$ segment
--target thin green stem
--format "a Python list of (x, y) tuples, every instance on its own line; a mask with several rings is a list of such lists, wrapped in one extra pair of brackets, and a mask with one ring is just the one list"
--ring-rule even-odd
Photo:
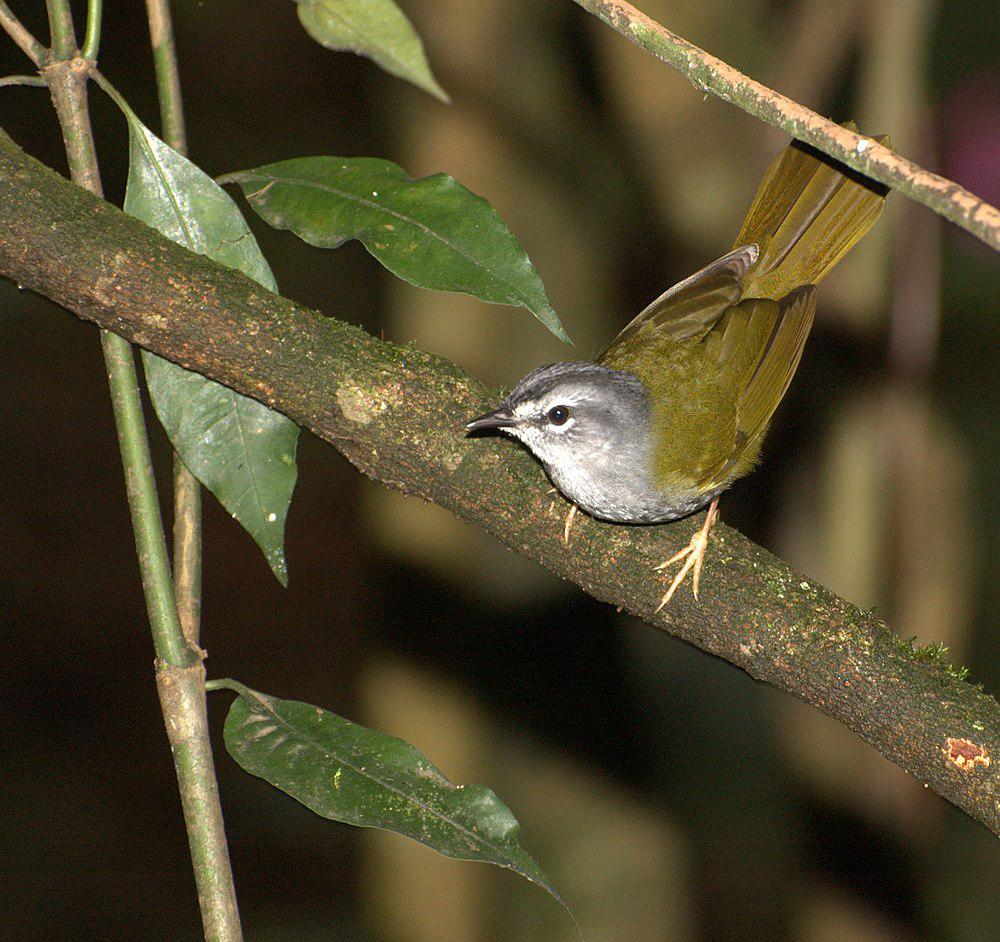
[(20, 22), (10, 9), (6, 2), (0, 1), (0, 26), (39, 69), (43, 64), (46, 57), (46, 49)]
[(102, 0), (88, 0), (88, 9), (86, 30), (84, 43), (80, 54), (94, 62), (97, 58), (100, 44), (102, 18)]
[(128, 343), (115, 335), (105, 331), (101, 336), (126, 479), (127, 488), (149, 617), (157, 656), (174, 667), (188, 667), (198, 659), (184, 639), (175, 603), (167, 548), (153, 474), (132, 348)]
[(123, 112), (125, 115), (138, 119), (133, 110), (125, 99), (112, 83), (103, 74), (96, 66), (90, 68), (90, 76), (96, 83), (115, 103)]
[(182, 154), (186, 154), (186, 138), (181, 89), (169, 0), (146, 0), (150, 37), (153, 55), (161, 117), (161, 127), (163, 138), (172, 148)]
[[(202, 510), (200, 485), (175, 450), (173, 460), (174, 525), (174, 581), (176, 601), (185, 636), (192, 645), (199, 641), (202, 582)], [(161, 134), (166, 143), (179, 153), (186, 154), (187, 149), (179, 70), (177, 61), (169, 0), (147, 0), (147, 14), (154, 63), (161, 120)]]
[[(206, 939), (216, 942), (240, 942), (242, 936), (209, 736), (205, 698), (205, 673), (196, 646), (187, 640), (180, 621), (150, 455), (132, 347), (125, 339), (104, 330), (101, 337), (144, 591), (156, 655), (156, 682), (177, 776)], [(102, 189), (88, 111), (87, 84), (93, 60), (65, 52), (75, 43), (71, 18), (65, 0), (49, 0), (49, 15), (53, 30), (53, 48), (60, 51), (45, 72), (64, 136), (72, 179), (100, 197)]]
[(0, 77), (0, 87), (15, 86), (19, 85), (41, 87), (47, 87), (48, 83), (43, 77), (35, 75), (9, 75), (11, 76)]
[(56, 61), (63, 61), (71, 59), (77, 55), (76, 39), (72, 15), (69, 0), (46, 0), (50, 28), (51, 44), (51, 58)]
[[(101, 338), (109, 380), (113, 408), (125, 473), (126, 486), (146, 601), (157, 657), (177, 667), (189, 667), (198, 658), (184, 640), (173, 598), (173, 586), (142, 409), (131, 344), (105, 330)], [(64, 137), (71, 175), (75, 182), (99, 196), (103, 193), (89, 118), (86, 65), (83, 59), (54, 63), (46, 68), (46, 75)]]

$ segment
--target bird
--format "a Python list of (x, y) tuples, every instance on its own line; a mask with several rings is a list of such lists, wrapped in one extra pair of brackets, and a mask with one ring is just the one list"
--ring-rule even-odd
[(519, 440), (541, 463), (553, 485), (571, 503), (564, 538), (578, 509), (599, 520), (630, 525), (660, 524), (685, 517), (707, 506), (706, 520), (685, 548), (655, 568), (661, 571), (684, 560), (660, 599), (656, 612), (666, 606), (691, 570), (695, 600), (720, 494), (757, 465), (767, 428), (797, 369), (815, 314), (817, 285), (880, 216), (888, 189), (801, 141), (794, 140), (772, 160), (730, 251), (660, 295), (630, 321), (594, 361), (567, 361), (542, 366), (527, 374), (495, 409), (466, 423), (466, 434), (499, 432)]

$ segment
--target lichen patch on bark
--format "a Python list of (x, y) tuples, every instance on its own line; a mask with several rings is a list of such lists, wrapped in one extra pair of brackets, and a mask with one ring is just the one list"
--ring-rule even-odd
[(987, 747), (974, 743), (968, 739), (947, 737), (944, 752), (947, 760), (958, 768), (964, 771), (973, 771), (976, 766), (989, 767), (991, 763), (991, 757)]
[(336, 391), (336, 400), (343, 416), (347, 420), (362, 425), (366, 425), (371, 422), (377, 409), (377, 405), (362, 389), (348, 383), (342, 383)]

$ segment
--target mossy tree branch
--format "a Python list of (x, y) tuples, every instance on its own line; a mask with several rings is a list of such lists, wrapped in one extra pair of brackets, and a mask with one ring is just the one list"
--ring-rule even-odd
[(762, 84), (672, 32), (624, 0), (573, 0), (580, 6), (600, 19), (634, 43), (677, 70), (702, 92), (713, 94), (725, 101), (811, 145), (864, 174), (894, 188), (971, 233), (995, 249), (1000, 250), (1000, 210), (952, 181), (926, 170), (871, 138), (849, 130)]
[(0, 131), (0, 273), (140, 345), (277, 408), (334, 445), (365, 473), (395, 488), (442, 505), (592, 594), (731, 662), (839, 719), (884, 755), (1000, 834), (1000, 709), (998, 703), (937, 662), (901, 643), (886, 625), (800, 575), (729, 527), (719, 526), (707, 561), (700, 603), (681, 591), (665, 611), (653, 616), (662, 588), (650, 568), (687, 542), (698, 520), (651, 528), (617, 527), (578, 517), (569, 546), (562, 543), (561, 506), (550, 511), (551, 497), (539, 465), (508, 442), (465, 439), (462, 423), (495, 402), (497, 395), (439, 356), (375, 339), (356, 327), (312, 312), (201, 256), (194, 255), (35, 162)]

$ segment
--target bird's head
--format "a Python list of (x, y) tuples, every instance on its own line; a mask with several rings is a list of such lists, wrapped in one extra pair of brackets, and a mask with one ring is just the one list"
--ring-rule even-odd
[(621, 452), (649, 439), (650, 405), (646, 388), (635, 376), (587, 361), (572, 361), (543, 366), (525, 376), (498, 408), (467, 423), (468, 432), (500, 431), (520, 440), (551, 470), (566, 472), (575, 465), (585, 467), (594, 460), (604, 464), (623, 457)]

